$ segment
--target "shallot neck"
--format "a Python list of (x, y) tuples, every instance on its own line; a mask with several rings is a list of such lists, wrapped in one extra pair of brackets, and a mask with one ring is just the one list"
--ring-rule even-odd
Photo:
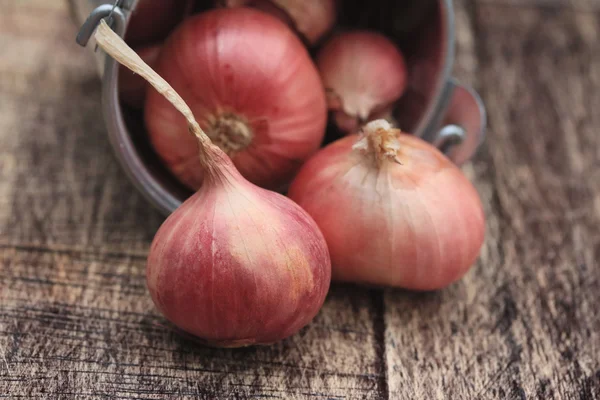
[(218, 182), (230, 181), (241, 176), (232, 161), (230, 157), (227, 156), (223, 150), (214, 144), (210, 143), (204, 143), (199, 140), (199, 159), (205, 174), (206, 179)]
[(396, 136), (401, 132), (397, 129), (394, 129), (391, 124), (384, 120), (376, 120), (367, 124), (363, 129), (363, 136), (358, 142), (354, 144), (353, 149), (362, 153), (373, 160), (379, 168), (387, 161), (395, 162), (400, 164), (398, 157), (398, 152), (400, 149), (400, 142)]

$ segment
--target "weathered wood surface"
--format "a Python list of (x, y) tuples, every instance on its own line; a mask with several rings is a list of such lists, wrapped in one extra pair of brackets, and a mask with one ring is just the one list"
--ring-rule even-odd
[(131, 187), (110, 151), (101, 118), (99, 85), (91, 57), (73, 43), (74, 30), (63, 2), (0, 0), (0, 299), (0, 398), (112, 398), (116, 399), (211, 398), (568, 399), (600, 399), (600, 228), (600, 14), (572, 7), (573, 2), (554, 1), (551, 8), (529, 0), (525, 8), (490, 0), (458, 4), (458, 77), (477, 86), (489, 109), (489, 137), (474, 163), (464, 167), (483, 197), (488, 221), (488, 238), (477, 265), (462, 281), (439, 293), (422, 294), (334, 285), (323, 310), (312, 324), (291, 339), (270, 347), (239, 350), (210, 350), (174, 333), (153, 308), (144, 284), (145, 253), (161, 219)]
[(499, 5), (515, 6), (539, 6), (545, 8), (557, 8), (562, 9), (569, 8), (578, 11), (587, 11), (600, 10), (600, 0), (474, 0), (480, 4), (485, 4), (487, 3)]
[(561, 9), (568, 8), (579, 11), (585, 11), (600, 10), (600, 0), (474, 0), (481, 4), (492, 3), (498, 5), (534, 6), (540, 6), (546, 8), (557, 8)]

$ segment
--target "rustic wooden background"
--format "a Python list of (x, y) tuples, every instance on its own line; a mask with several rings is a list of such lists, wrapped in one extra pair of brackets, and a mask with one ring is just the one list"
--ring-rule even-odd
[(438, 399), (600, 399), (600, 94), (600, 3), (593, 0), (462, 0), (457, 2), (458, 78), (477, 87), (489, 109), (489, 137), (475, 161), (464, 168), (483, 198), (488, 220), (487, 240), (478, 264), (462, 281), (439, 293), (417, 294), (396, 290), (379, 291), (335, 284), (322, 311), (311, 325), (295, 336), (272, 347), (237, 350), (209, 350), (173, 333), (154, 309), (145, 288), (144, 269), (146, 250), (162, 219), (133, 189), (111, 153), (100, 113), (100, 87), (91, 55), (74, 44), (74, 29), (63, 1), (27, 0), (0, 0), (0, 398), (90, 398), (113, 399), (208, 398)]

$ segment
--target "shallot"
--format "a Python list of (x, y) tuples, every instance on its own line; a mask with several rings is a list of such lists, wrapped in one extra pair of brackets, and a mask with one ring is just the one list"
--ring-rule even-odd
[[(291, 179), (302, 163), (318, 149), (324, 136), (327, 117), (326, 99), (317, 69), (302, 43), (285, 24), (268, 14), (248, 8), (222, 8), (195, 15), (184, 22), (167, 40), (161, 52), (156, 69), (190, 105), (200, 125), (213, 142), (228, 154), (243, 176), (257, 185), (272, 189), (279, 189)], [(152, 144), (166, 165), (181, 182), (193, 189), (199, 188), (202, 183), (204, 171), (197, 156), (195, 138), (189, 135), (186, 121), (166, 99), (154, 90), (147, 93), (145, 120)]]
[(476, 260), (484, 238), (485, 225), (481, 202), (475, 188), (454, 164), (433, 146), (416, 137), (392, 128), (386, 120), (376, 120), (366, 125), (362, 136), (352, 135), (338, 140), (320, 151), (305, 164), (291, 185), (289, 195), (314, 218), (326, 238), (331, 253), (333, 278), (339, 280), (400, 287), (418, 290), (431, 290), (445, 287), (462, 276)]
[(407, 67), (403, 56), (394, 43), (382, 34), (368, 31), (350, 31), (336, 36), (326, 43), (317, 55), (317, 64), (328, 95), (328, 107), (333, 113), (335, 122), (340, 130), (347, 133), (353, 133), (363, 124), (377, 118), (389, 118), (395, 103), (404, 92), (407, 84)]
[(190, 131), (196, 138), (195, 149), (197, 158), (205, 173), (205, 181), (201, 188), (166, 219), (153, 240), (147, 262), (147, 284), (154, 303), (167, 319), (181, 329), (197, 336), (209, 345), (231, 347), (271, 343), (291, 335), (310, 322), (322, 306), (329, 287), (331, 270), (326, 242), (312, 218), (291, 200), (277, 193), (257, 187), (244, 179), (224, 152), (214, 145), (200, 127), (183, 99), (102, 21), (96, 35), (97, 43), (115, 59), (142, 76), (185, 117)]
[(336, 0), (218, 0), (218, 2), (228, 7), (250, 6), (269, 13), (279, 18), (300, 33), (307, 42), (311, 44), (317, 43), (326, 33), (330, 31), (334, 24), (337, 16), (336, 5)]

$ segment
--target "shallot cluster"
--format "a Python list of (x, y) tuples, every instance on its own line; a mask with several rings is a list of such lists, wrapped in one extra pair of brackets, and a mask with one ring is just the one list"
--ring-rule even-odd
[[(400, 129), (395, 118), (399, 105), (411, 102), (406, 89), (411, 86), (408, 62), (395, 39), (377, 31), (357, 30), (338, 21), (344, 0), (207, 0), (210, 9), (199, 11), (192, 0), (170, 2), (142, 0), (138, 13), (152, 21), (160, 13), (164, 17), (147, 32), (134, 23), (123, 41), (103, 21), (95, 34), (98, 45), (128, 70), (122, 69), (119, 86), (121, 101), (132, 108), (142, 109), (148, 140), (171, 175), (194, 193), (162, 223), (149, 249), (146, 275), (147, 285), (156, 308), (178, 328), (213, 346), (232, 347), (274, 343), (294, 334), (311, 322), (325, 302), (331, 280), (418, 290), (439, 290), (460, 279), (476, 261), (484, 240), (485, 216), (476, 189), (455, 164), (434, 146)], [(338, 139), (322, 148), (327, 127), (335, 126)]]

